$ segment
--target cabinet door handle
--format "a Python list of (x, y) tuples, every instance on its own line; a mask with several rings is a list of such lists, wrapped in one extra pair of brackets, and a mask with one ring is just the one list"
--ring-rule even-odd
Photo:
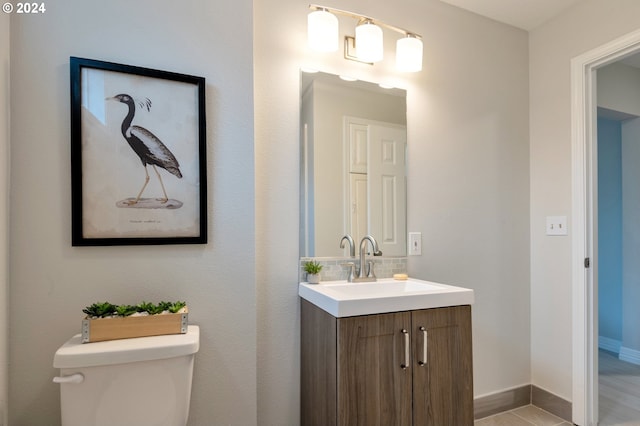
[(404, 361), (405, 362), (400, 365), (402, 369), (407, 369), (409, 366), (410, 361), (409, 360), (410, 343), (410, 339), (408, 331), (406, 329), (402, 329), (401, 332), (404, 336)]
[(424, 366), (427, 362), (428, 336), (427, 329), (426, 331), (425, 327), (421, 326), (419, 329), (423, 334), (423, 343), (422, 360), (419, 360), (418, 363), (420, 366)]

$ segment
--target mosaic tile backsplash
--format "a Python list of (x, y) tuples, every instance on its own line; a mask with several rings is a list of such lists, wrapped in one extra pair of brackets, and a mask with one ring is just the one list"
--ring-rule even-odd
[[(346, 280), (349, 272), (349, 268), (343, 264), (350, 262), (358, 264), (359, 258), (339, 257), (301, 257), (299, 264), (299, 281), (302, 282), (306, 281), (306, 274), (302, 268), (306, 262), (314, 260), (323, 265), (320, 275), (322, 281), (327, 281)], [(394, 274), (403, 273), (407, 273), (407, 257), (367, 257), (367, 261), (373, 260), (375, 275), (379, 278), (392, 278)]]

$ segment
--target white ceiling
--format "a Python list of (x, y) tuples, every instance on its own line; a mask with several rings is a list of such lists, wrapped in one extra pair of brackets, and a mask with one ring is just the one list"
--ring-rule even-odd
[(585, 0), (440, 0), (446, 3), (465, 9), (486, 17), (529, 31), (544, 23), (574, 5)]
[[(586, 0), (439, 0), (441, 1), (518, 28), (529, 31), (543, 24), (573, 6)], [(640, 68), (640, 53), (621, 60), (623, 64)]]

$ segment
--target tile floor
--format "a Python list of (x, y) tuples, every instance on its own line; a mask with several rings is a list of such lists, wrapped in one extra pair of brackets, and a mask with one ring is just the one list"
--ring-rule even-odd
[(571, 423), (567, 422), (560, 418), (532, 405), (529, 405), (481, 419), (474, 422), (474, 426), (562, 426), (572, 426)]

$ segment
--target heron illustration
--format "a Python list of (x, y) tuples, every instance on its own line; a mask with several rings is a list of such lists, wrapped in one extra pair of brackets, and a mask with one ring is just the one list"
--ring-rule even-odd
[[(143, 127), (131, 124), (135, 114), (135, 101), (129, 94), (119, 94), (112, 97), (106, 98), (106, 100), (113, 100), (121, 102), (128, 106), (128, 112), (121, 124), (121, 131), (123, 136), (129, 145), (140, 159), (145, 170), (145, 181), (135, 200), (128, 200), (125, 204), (132, 205), (138, 203), (150, 179), (147, 167), (148, 163), (152, 166), (159, 180), (164, 196), (160, 201), (164, 204), (169, 200), (160, 174), (156, 167), (157, 166), (166, 170), (177, 177), (182, 179), (182, 174), (179, 168), (179, 164), (172, 152), (152, 133)], [(144, 108), (145, 106), (149, 112), (151, 105), (151, 101), (147, 98), (145, 102), (139, 104)]]

